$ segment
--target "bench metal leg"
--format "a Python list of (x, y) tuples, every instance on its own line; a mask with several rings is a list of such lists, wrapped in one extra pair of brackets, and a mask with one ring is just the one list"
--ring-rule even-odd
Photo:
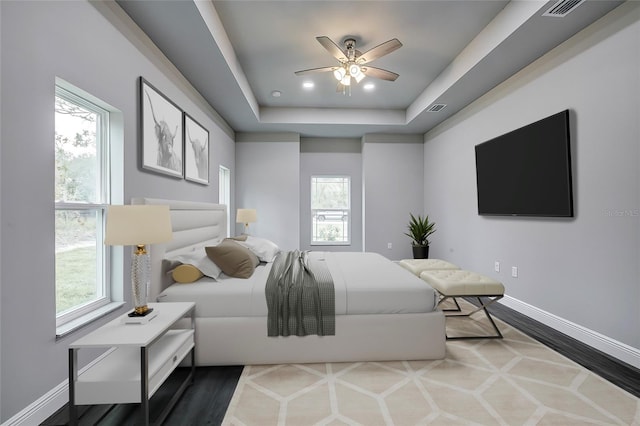
[[(501, 339), (503, 336), (487, 309), (487, 307), (494, 303), (503, 297), (503, 295), (486, 295), (487, 301), (483, 302), (480, 296), (475, 296), (480, 304), (475, 309), (466, 313), (461, 313), (462, 310), (457, 300), (457, 296), (448, 296), (443, 295), (438, 304), (439, 307), (445, 300), (452, 299), (456, 305), (456, 309), (441, 309), (445, 312), (461, 312), (457, 314), (444, 314), (448, 317), (469, 317), (475, 313), (483, 310), (486, 316), (495, 330), (496, 334), (492, 335), (466, 336), (452, 337), (446, 336), (446, 340), (457, 340), (480, 339)], [(461, 297), (473, 297), (471, 296), (458, 296)]]

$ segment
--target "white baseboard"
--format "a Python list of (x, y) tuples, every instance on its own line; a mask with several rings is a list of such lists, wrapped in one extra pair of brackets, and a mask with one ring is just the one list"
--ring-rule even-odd
[[(619, 360), (640, 369), (640, 350), (632, 347), (562, 318), (506, 295), (499, 302), (506, 306), (599, 350)], [(40, 424), (68, 402), (68, 382), (64, 381), (39, 399), (5, 422), (0, 426), (28, 426)], [(84, 371), (107, 354), (105, 353), (80, 371)]]
[(68, 382), (64, 381), (24, 409), (2, 424), (2, 426), (26, 426), (39, 425), (68, 402)]
[(540, 322), (607, 354), (623, 362), (640, 369), (640, 350), (584, 327), (550, 313), (506, 295), (500, 302), (504, 305)]
[[(65, 380), (54, 388), (6, 421), (0, 426), (31, 426), (40, 424), (69, 402), (69, 382)], [(99, 356), (78, 372), (79, 375), (84, 371), (89, 368), (111, 352), (113, 350), (109, 350)]]

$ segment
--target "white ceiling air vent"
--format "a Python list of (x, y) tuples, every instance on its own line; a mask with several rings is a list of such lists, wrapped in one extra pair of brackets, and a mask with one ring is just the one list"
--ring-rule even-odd
[(427, 111), (432, 112), (438, 112), (445, 108), (446, 106), (446, 104), (432, 104), (427, 110)]
[(559, 0), (549, 9), (541, 16), (546, 16), (563, 17), (575, 9), (586, 0)]

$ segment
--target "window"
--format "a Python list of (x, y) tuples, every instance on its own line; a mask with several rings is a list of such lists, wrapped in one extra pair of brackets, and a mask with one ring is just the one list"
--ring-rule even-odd
[(57, 84), (55, 100), (55, 274), (56, 300), (56, 322), (59, 327), (112, 302), (110, 271), (112, 249), (103, 245), (104, 220), (106, 208), (111, 199), (110, 140), (110, 111), (89, 100), (79, 91), (73, 91), (68, 84)]
[(350, 245), (350, 220), (351, 216), (350, 205), (350, 177), (344, 176), (311, 176), (311, 200), (312, 232), (311, 245)]
[(231, 226), (230, 224), (231, 222), (229, 214), (230, 214), (230, 170), (223, 166), (219, 166), (219, 203), (226, 205), (227, 213), (227, 235), (231, 235)]

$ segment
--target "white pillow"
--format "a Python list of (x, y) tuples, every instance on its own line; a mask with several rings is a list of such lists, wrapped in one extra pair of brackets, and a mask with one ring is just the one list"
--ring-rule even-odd
[(245, 241), (236, 241), (237, 243), (242, 245), (246, 247), (254, 253), (258, 257), (260, 261), (267, 262), (272, 262), (275, 258), (281, 251), (279, 247), (274, 243), (267, 239), (252, 236), (248, 235)]
[(218, 278), (222, 271), (212, 260), (207, 257), (204, 247), (193, 250), (194, 251), (173, 256), (164, 259), (174, 263), (188, 264), (194, 266), (201, 271), (203, 275), (214, 279)]

